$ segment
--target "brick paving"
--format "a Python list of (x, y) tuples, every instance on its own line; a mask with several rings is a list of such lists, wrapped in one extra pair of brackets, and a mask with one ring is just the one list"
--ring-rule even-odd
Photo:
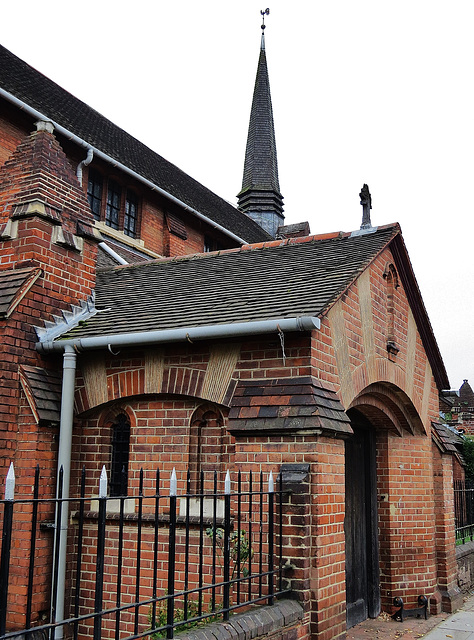
[[(369, 619), (347, 631), (347, 640), (413, 640), (422, 638), (445, 620), (451, 617), (450, 614), (444, 613), (433, 616), (429, 616), (428, 620), (416, 618), (409, 618), (403, 622), (397, 622), (391, 619), (389, 615), (384, 613), (376, 619)], [(472, 611), (474, 600), (474, 594), (469, 594), (464, 599), (464, 604), (461, 610), (467, 610)], [(450, 635), (448, 630), (446, 638), (459, 637)]]

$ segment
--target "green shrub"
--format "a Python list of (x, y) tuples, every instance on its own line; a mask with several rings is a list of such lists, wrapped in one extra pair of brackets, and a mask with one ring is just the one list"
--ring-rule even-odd
[(466, 464), (465, 471), (466, 479), (474, 481), (474, 438), (470, 436), (465, 436), (463, 444), (462, 453)]

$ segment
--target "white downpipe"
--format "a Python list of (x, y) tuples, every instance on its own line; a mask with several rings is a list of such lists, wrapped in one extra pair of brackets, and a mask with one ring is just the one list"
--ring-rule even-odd
[(82, 187), (83, 179), (83, 167), (89, 165), (93, 159), (94, 153), (93, 147), (89, 147), (87, 151), (87, 155), (85, 159), (80, 162), (77, 166), (76, 173), (79, 183)]
[(0, 96), (4, 98), (30, 115), (36, 118), (47, 121), (52, 122), (56, 130), (73, 142), (87, 149), (92, 149), (95, 156), (101, 159), (131, 176), (166, 198), (205, 222), (215, 229), (221, 232), (241, 244), (247, 244), (247, 241), (241, 238), (174, 196), (120, 162), (109, 156), (57, 123), (53, 120), (30, 106), (0, 87)]
[[(63, 489), (62, 494), (63, 498), (60, 527), (60, 532), (56, 529), (55, 536), (60, 535), (60, 540), (58, 568), (55, 621), (60, 622), (64, 620), (64, 602), (65, 590), (67, 535), (69, 510), (68, 505), (70, 478), (73, 423), (74, 411), (74, 392), (75, 384), (76, 352), (72, 346), (66, 345), (63, 357), (63, 373), (58, 456), (58, 480), (59, 478), (59, 470), (63, 467)], [(56, 632), (56, 638), (63, 638), (64, 632), (63, 626), (59, 626)], [(59, 485), (57, 491), (57, 498)]]
[(36, 346), (39, 351), (48, 352), (55, 352), (62, 351), (67, 346), (71, 347), (78, 351), (107, 348), (157, 344), (227, 338), (281, 332), (308, 331), (321, 328), (319, 318), (311, 316), (303, 316), (295, 318), (285, 318), (261, 321), (221, 324), (165, 330), (106, 335), (52, 341), (38, 342)]
[(116, 260), (119, 264), (124, 265), (130, 264), (124, 259), (116, 252), (104, 242), (100, 242), (99, 245), (103, 250)]

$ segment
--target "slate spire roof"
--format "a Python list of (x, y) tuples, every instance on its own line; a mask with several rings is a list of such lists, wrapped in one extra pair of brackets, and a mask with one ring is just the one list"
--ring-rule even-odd
[(275, 134), (269, 79), (266, 56), (264, 34), (262, 32), (262, 37), (251, 111), (245, 157), (242, 188), (238, 196), (238, 207), (255, 220), (275, 238), (278, 226), (284, 225), (283, 206), (283, 198), (280, 192)]
[(253, 220), (188, 175), (177, 167), (136, 139), (89, 106), (74, 96), (0, 45), (0, 88), (15, 100), (19, 100), (108, 156), (132, 170), (186, 204), (247, 242), (259, 242), (269, 239), (269, 235)]

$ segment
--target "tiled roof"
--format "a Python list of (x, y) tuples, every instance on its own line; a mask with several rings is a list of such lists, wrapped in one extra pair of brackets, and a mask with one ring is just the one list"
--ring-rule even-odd
[(70, 338), (86, 336), (190, 327), (226, 323), (285, 318), (322, 314), (376, 256), (399, 232), (398, 224), (378, 229), (375, 233), (352, 237), (347, 233), (276, 241), (208, 254), (153, 261), (135, 266), (125, 266), (97, 273), (96, 304), (102, 311), (64, 336)]
[(13, 311), (30, 288), (42, 273), (40, 268), (37, 267), (33, 268), (0, 270), (0, 318), (7, 318)]
[(319, 380), (310, 376), (265, 380), (239, 380), (233, 395), (229, 417), (229, 430), (235, 435), (241, 432), (273, 433), (284, 430), (286, 434), (290, 431), (313, 430), (335, 433), (352, 433), (349, 419), (335, 392)]
[(172, 164), (121, 129), (99, 113), (24, 62), (0, 45), (0, 86), (5, 90), (104, 153), (118, 161), (217, 223), (248, 242), (260, 242), (269, 238), (268, 234), (254, 221)]
[(462, 445), (463, 439), (461, 435), (457, 433), (455, 429), (444, 424), (432, 422), (432, 426), (433, 430), (432, 434), (435, 441), (441, 449), (445, 452), (451, 453), (459, 456), (460, 454), (458, 447)]
[(55, 371), (51, 371), (38, 367), (22, 365), (20, 369), (20, 377), (23, 388), (26, 394), (31, 407), (37, 419), (39, 424), (44, 424), (51, 425), (59, 424), (61, 403), (61, 377), (59, 373)]

